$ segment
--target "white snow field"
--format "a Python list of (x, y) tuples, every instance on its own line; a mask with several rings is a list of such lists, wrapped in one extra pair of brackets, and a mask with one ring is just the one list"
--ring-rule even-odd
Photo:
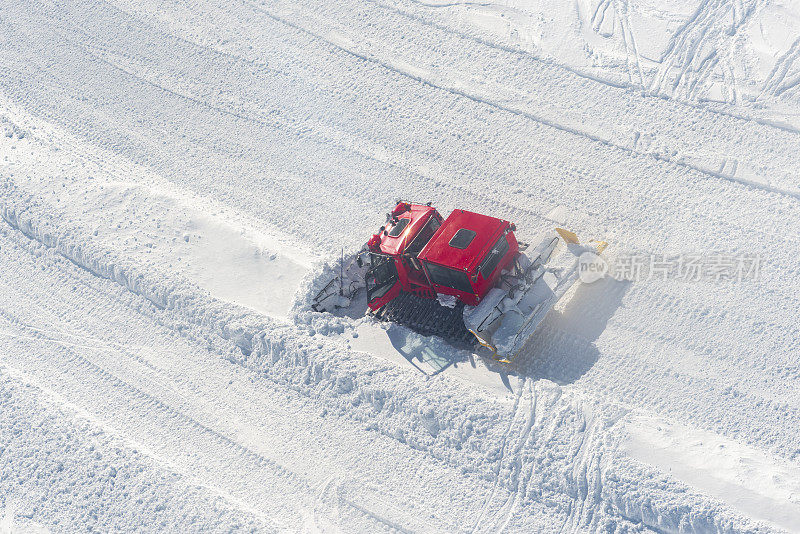
[[(564, 1), (336, 0), (104, 0), (0, 1), (0, 532), (630, 532), (689, 533), (800, 532), (800, 3), (790, 0), (588, 0)], [(524, 241), (558, 225), (610, 242), (606, 257), (614, 269), (638, 257), (644, 270), (580, 285), (553, 310), (524, 352), (511, 365), (356, 313), (335, 315), (310, 312), (314, 289), (375, 231), (397, 198), (433, 203), (444, 215), (459, 207), (511, 220)], [(749, 260), (748, 270), (730, 278), (723, 269)], [(700, 261), (698, 276), (677, 276)]]

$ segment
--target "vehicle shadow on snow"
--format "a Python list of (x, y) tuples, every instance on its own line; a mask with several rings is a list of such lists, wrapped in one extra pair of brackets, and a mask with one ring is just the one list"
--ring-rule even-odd
[(440, 338), (433, 336), (428, 337), (417, 334), (400, 325), (390, 324), (387, 330), (388, 337), (395, 350), (422, 373), (430, 376), (438, 374), (450, 368), (469, 361), (467, 347), (456, 347)]
[(552, 310), (536, 333), (513, 362), (505, 367), (505, 371), (515, 375), (537, 379), (545, 378), (561, 385), (575, 382), (591, 369), (600, 356), (595, 342), (603, 332), (614, 313), (621, 306), (624, 296), (630, 288), (631, 281), (621, 281), (611, 278), (605, 278), (589, 284), (580, 284), (562, 311)]
[(465, 365), (475, 369), (478, 356), (482, 359), (489, 371), (496, 373), (506, 388), (512, 391), (511, 377), (540, 379), (544, 378), (562, 385), (572, 383), (588, 372), (599, 358), (599, 352), (594, 344), (605, 329), (608, 322), (620, 305), (631, 283), (607, 278), (590, 284), (580, 284), (562, 311), (552, 310), (535, 335), (511, 364), (501, 364), (493, 360), (485, 349), (471, 350), (467, 347), (457, 347), (437, 337), (420, 335), (401, 325), (389, 324), (386, 329), (386, 334), (394, 350), (424, 375), (432, 376)]

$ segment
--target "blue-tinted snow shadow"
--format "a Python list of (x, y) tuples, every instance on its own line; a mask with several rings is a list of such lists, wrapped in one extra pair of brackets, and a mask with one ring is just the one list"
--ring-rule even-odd
[(600, 354), (594, 343), (605, 330), (610, 319), (621, 305), (624, 297), (632, 284), (628, 281), (621, 281), (610, 278), (604, 278), (593, 283), (579, 285), (574, 294), (562, 311), (551, 311), (536, 333), (513, 362), (507, 366), (508, 370), (519, 376), (537, 379), (545, 378), (562, 385), (575, 382), (590, 370), (599, 359)]
[(421, 372), (427, 375), (436, 375), (453, 366), (469, 361), (470, 352), (464, 347), (455, 346), (435, 336), (424, 336), (415, 333), (405, 327), (391, 323), (387, 330), (387, 334), (395, 350)]
[(545, 378), (562, 385), (574, 382), (590, 370), (601, 356), (594, 343), (604, 331), (610, 319), (619, 307), (630, 286), (630, 282), (606, 278), (590, 284), (580, 284), (562, 311), (551, 311), (536, 333), (511, 364), (502, 364), (493, 360), (486, 349), (454, 345), (436, 336), (422, 336), (399, 324), (387, 324), (386, 333), (393, 348), (421, 373), (431, 376), (461, 365), (477, 366), (477, 360), (481, 359), (490, 371), (496, 373), (506, 388), (512, 390), (511, 377)]
[(347, 317), (351, 319), (359, 319), (364, 317), (368, 309), (367, 304), (366, 291), (362, 289), (356, 292), (352, 299), (350, 305), (343, 308), (337, 309), (331, 312), (329, 312), (338, 317)]

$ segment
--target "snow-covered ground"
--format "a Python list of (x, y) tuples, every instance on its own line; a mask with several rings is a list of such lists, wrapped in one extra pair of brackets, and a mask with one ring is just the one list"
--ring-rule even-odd
[[(579, 0), (575, 2), (410, 0), (58, 1), (0, 2), (0, 532), (143, 531), (464, 532), (800, 532), (800, 4), (786, 0)], [(432, 202), (444, 214), (458, 207), (507, 218), (526, 241), (558, 224), (610, 243), (607, 256), (616, 276), (579, 286), (552, 312), (524, 353), (508, 366), (369, 318), (317, 314), (308, 310), (313, 291), (342, 253), (362, 245), (397, 198)], [(747, 267), (729, 279), (719, 274), (745, 262)]]

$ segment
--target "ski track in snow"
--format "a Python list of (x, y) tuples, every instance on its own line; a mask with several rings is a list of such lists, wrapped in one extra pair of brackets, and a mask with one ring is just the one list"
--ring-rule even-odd
[[(741, 107), (741, 81), (729, 84), (734, 106), (722, 109), (697, 103), (718, 65), (727, 27), (744, 29), (764, 5), (705, 1), (673, 32), (656, 69), (642, 56), (636, 6), (622, 1), (595, 8), (590, 30), (599, 32), (608, 9), (620, 25), (628, 83), (615, 84), (480, 33), (452, 17), (492, 5), (482, 3), (201, 1), (192, 5), (117, 0), (97, 3), (4, 3), (0, 20), (0, 159), (0, 432), (10, 432), (0, 451), (0, 503), (14, 503), (9, 522), (33, 528), (118, 530), (465, 531), (473, 532), (584, 531), (731, 532), (791, 530), (800, 506), (784, 476), (800, 466), (800, 332), (796, 319), (800, 133)], [(460, 206), (514, 220), (523, 240), (556, 223), (611, 242), (610, 254), (712, 252), (762, 255), (762, 277), (745, 283), (602, 282), (580, 287), (547, 320), (524, 354), (500, 372), (513, 393), (497, 394), (452, 369), (430, 378), (350, 346), (360, 320), (336, 319), (304, 311), (328, 252), (359, 246), (396, 197), (433, 202), (443, 212)], [(722, 486), (703, 472), (687, 477), (694, 441), (666, 461), (654, 461), (636, 431), (649, 421), (734, 446)], [(785, 104), (792, 90), (796, 41), (777, 60), (759, 90)], [(746, 466), (755, 457), (782, 467), (758, 488), (747, 488)], [(57, 447), (86, 451), (65, 463)], [(119, 470), (125, 469), (128, 490), (115, 490)], [(447, 359), (460, 354), (431, 343)], [(31, 460), (30, 439), (42, 446)], [(38, 421), (57, 421), (56, 432)]]

